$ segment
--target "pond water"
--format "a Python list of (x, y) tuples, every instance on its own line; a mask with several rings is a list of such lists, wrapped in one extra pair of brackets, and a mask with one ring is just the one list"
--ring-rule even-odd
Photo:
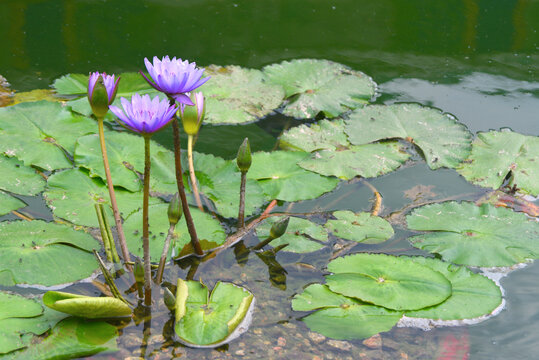
[[(379, 85), (376, 103), (415, 102), (439, 108), (454, 115), (474, 133), (506, 127), (527, 135), (539, 135), (539, 83), (536, 72), (539, 56), (538, 47), (539, 1), (527, 0), (488, 1), (466, 0), (440, 2), (392, 0), (365, 1), (360, 4), (357, 0), (253, 1), (190, 0), (178, 1), (159, 0), (134, 2), (116, 1), (25, 1), (3, 1), (0, 5), (0, 32), (3, 50), (0, 54), (0, 72), (17, 92), (48, 87), (55, 78), (67, 73), (85, 73), (98, 70), (110, 72), (136, 71), (143, 68), (143, 57), (170, 55), (197, 61), (198, 65), (231, 64), (254, 68), (296, 58), (316, 58), (333, 60), (369, 74)], [(360, 341), (332, 342), (313, 335), (290, 308), (290, 299), (307, 284), (323, 279), (321, 271), (334, 251), (330, 247), (308, 255), (279, 253), (271, 269), (259, 258), (251, 255), (246, 265), (237, 265), (233, 249), (222, 253), (213, 261), (199, 267), (197, 273), (211, 287), (218, 280), (232, 281), (249, 289), (256, 295), (258, 305), (251, 328), (241, 338), (218, 350), (195, 350), (182, 347), (171, 340), (172, 330), (168, 315), (156, 316), (151, 323), (152, 338), (145, 352), (147, 358), (160, 359), (171, 357), (221, 359), (235, 358), (310, 359), (465, 359), (459, 353), (469, 351), (471, 359), (531, 359), (537, 357), (539, 325), (539, 264), (535, 263), (511, 273), (501, 281), (506, 297), (506, 309), (493, 319), (475, 325), (426, 331), (398, 327), (383, 335), (384, 348), (371, 349)], [(405, 196), (405, 192), (421, 184), (424, 199), (475, 200), (485, 193), (485, 189), (469, 184), (453, 170), (431, 170), (421, 161), (370, 181), (383, 194), (383, 216), (399, 210), (415, 200)], [(250, 138), (253, 150), (271, 150), (282, 130), (301, 122), (279, 115), (272, 115), (257, 123), (241, 126), (204, 126), (195, 150), (215, 154), (229, 159), (235, 157), (237, 146), (246, 135)], [(318, 199), (294, 204), (293, 212), (327, 211), (341, 209), (369, 211), (372, 192), (360, 182), (351, 182)], [(422, 254), (405, 240), (411, 232), (399, 227), (391, 241), (378, 245), (357, 245), (351, 252), (370, 251), (397, 254)], [(125, 328), (119, 342), (124, 349), (120, 356), (139, 356), (143, 323)], [(51, 220), (52, 216), (41, 199), (27, 199), (31, 205), (25, 211), (36, 217)], [(169, 283), (186, 276), (188, 270), (173, 265), (165, 275)], [(443, 349), (452, 338), (454, 357), (442, 357)], [(98, 294), (89, 284), (81, 284), (72, 289)], [(168, 134), (159, 134), (156, 139), (167, 146), (172, 146)], [(257, 242), (254, 236), (244, 240), (248, 244)], [(115, 358), (113, 354), (94, 356), (98, 358)], [(16, 219), (11, 214), (0, 220)], [(37, 290), (23, 289), (31, 294)]]

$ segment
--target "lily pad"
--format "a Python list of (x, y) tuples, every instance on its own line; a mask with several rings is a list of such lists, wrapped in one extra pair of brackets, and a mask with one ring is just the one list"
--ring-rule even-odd
[(345, 130), (351, 143), (355, 145), (361, 145), (380, 140), (395, 138), (404, 139), (418, 146), (423, 153), (426, 161), (431, 169), (435, 169), (443, 167), (454, 168), (467, 158), (471, 149), (471, 134), (464, 125), (458, 122), (455, 118), (436, 109), (424, 107), (417, 104), (397, 104), (393, 105), (374, 105), (359, 109), (351, 113), (346, 121)]
[(522, 135), (505, 129), (501, 131), (492, 131), (484, 133), (479, 133), (473, 143), (471, 156), (456, 170), (467, 180), (478, 185), (497, 189), (502, 185), (508, 174), (512, 173), (511, 185), (516, 185), (521, 192), (531, 194), (535, 196), (539, 195), (539, 162), (537, 158), (539, 151), (539, 137)]
[[(170, 226), (167, 214), (168, 208), (168, 204), (156, 204), (149, 206), (150, 254), (152, 261), (159, 261), (165, 240)], [(206, 240), (214, 243), (220, 246), (226, 239), (226, 235), (219, 222), (206, 213), (203, 213), (196, 208), (191, 208), (191, 214), (197, 230), (197, 234), (200, 240)], [(124, 224), (124, 230), (128, 246), (131, 252), (138, 256), (142, 256), (142, 210), (139, 210), (128, 217)], [(186, 244), (190, 242), (190, 237), (183, 217), (175, 227), (173, 240), (175, 240), (175, 253), (179, 254), (181, 250)]]
[(45, 100), (52, 102), (60, 102), (62, 99), (55, 96), (53, 90), (49, 89), (36, 89), (31, 91), (23, 92), (16, 92), (13, 97), (13, 105), (26, 102), (34, 102), (38, 101)]
[[(305, 219), (296, 217), (290, 217), (286, 232), (280, 237), (272, 241), (270, 244), (275, 247), (285, 244), (289, 244), (283, 251), (299, 253), (306, 253), (318, 250), (326, 246), (322, 243), (328, 241), (328, 234), (325, 228), (322, 226)], [(257, 236), (262, 240), (266, 239), (269, 235), (271, 226), (276, 222), (281, 220), (283, 218), (277, 217), (270, 217), (263, 224), (258, 226), (256, 229)]]
[[(25, 207), (27, 204), (20, 200), (8, 194), (1, 191), (0, 192), (0, 216), (3, 215), (10, 213), (12, 211)], [(2, 283), (1, 279), (0, 281), (0, 285)]]
[(325, 227), (337, 237), (349, 240), (370, 244), (374, 244), (383, 242), (394, 236), (394, 231), (390, 223), (384, 219), (378, 216), (374, 216), (367, 212), (363, 212), (355, 213), (351, 211), (335, 211), (333, 214), (336, 220), (331, 219), (326, 222)]
[(40, 192), (45, 188), (45, 182), (42, 176), (36, 173), (34, 169), (27, 167), (20, 161), (15, 158), (10, 158), (0, 155), (0, 174), (3, 174), (0, 178), (0, 190), (2, 190), (17, 194), (30, 196), (31, 195), (35, 195)]
[(48, 286), (72, 282), (89, 277), (99, 266), (90, 250), (100, 248), (99, 244), (88, 234), (80, 231), (76, 231), (69, 227), (53, 223), (47, 223), (38, 219), (30, 222), (16, 221), (9, 223), (0, 223), (0, 271), (10, 271), (15, 282), (27, 284), (38, 284)]
[[(65, 171), (59, 172), (52, 175), (48, 178), (48, 188), (43, 194), (49, 206), (55, 215), (68, 221), (74, 224), (93, 227), (99, 226), (95, 210), (94, 204), (100, 202), (107, 204), (105, 207), (106, 215), (112, 218), (112, 209), (110, 205), (109, 195), (107, 186), (99, 178), (90, 178), (82, 171), (78, 169), (71, 169)], [(132, 193), (122, 189), (116, 189), (115, 191), (120, 213), (124, 219), (142, 206), (142, 192)], [(162, 203), (159, 199), (151, 197), (149, 202), (152, 204)]]
[[(43, 309), (39, 303), (21, 296), (4, 292), (0, 292), (0, 354), (7, 353), (26, 346), (26, 343), (21, 335), (29, 331), (25, 327), (28, 318), (36, 317), (42, 314)], [(20, 327), (16, 328), (8, 325), (16, 321)]]
[(409, 239), (413, 246), (432, 253), (440, 254), (444, 260), (458, 264), (483, 267), (490, 267), (509, 266), (539, 257), (539, 223), (529, 220), (525, 214), (513, 212), (509, 209), (501, 207), (497, 208), (489, 204), (478, 206), (470, 202), (446, 202), (446, 203), (427, 205), (417, 209), (407, 216), (408, 227), (413, 230), (428, 231), (432, 232), (414, 236)]
[(284, 86), (286, 97), (289, 101), (283, 110), (284, 114), (298, 118), (311, 118), (322, 112), (328, 117), (335, 117), (348, 110), (362, 106), (371, 99), (375, 93), (376, 85), (371, 78), (361, 72), (352, 70), (344, 65), (325, 60), (305, 59), (299, 59), (266, 66), (263, 70), (271, 82)]
[(333, 260), (328, 265), (328, 271), (335, 274), (326, 276), (327, 284), (332, 291), (391, 309), (398, 310), (416, 310), (441, 303), (451, 295), (451, 284), (442, 274), (427, 267), (414, 262), (411, 258), (390, 256), (382, 254), (368, 254), (360, 253)]
[(186, 345), (197, 347), (217, 347), (232, 340), (247, 330), (255, 302), (253, 294), (243, 288), (230, 283), (217, 282), (211, 294), (206, 286), (200, 282), (178, 279), (175, 312), (175, 332)]
[(267, 115), (280, 105), (284, 98), (284, 91), (282, 86), (269, 83), (265, 74), (259, 70), (242, 68), (237, 66), (230, 66), (224, 67), (213, 65), (206, 68), (205, 74), (211, 75), (211, 79), (199, 89), (204, 93), (206, 101), (205, 123), (220, 124), (224, 123), (235, 124), (255, 121)]
[(275, 151), (270, 153), (260, 152), (253, 154), (251, 167), (247, 175), (248, 178), (257, 180), (266, 195), (273, 199), (288, 201), (295, 201), (312, 199), (332, 190), (337, 186), (338, 180), (334, 178), (328, 178), (300, 168), (297, 163), (310, 155), (308, 153), (300, 152)]
[(43, 295), (43, 303), (51, 309), (75, 316), (93, 319), (131, 316), (132, 311), (128, 305), (119, 299), (112, 297), (93, 297), (55, 291), (49, 291)]
[(311, 284), (304, 289), (302, 293), (295, 295), (292, 300), (292, 309), (295, 311), (308, 311), (317, 310), (323, 308), (333, 307), (336, 308), (341, 307), (345, 308), (352, 305), (363, 304), (360, 300), (344, 296), (331, 291), (326, 285), (318, 284)]
[(284, 149), (311, 152), (318, 150), (335, 150), (347, 147), (350, 145), (348, 138), (344, 131), (344, 121), (341, 119), (330, 120), (324, 119), (317, 123), (309, 124), (304, 124), (292, 128), (284, 132), (281, 136), (279, 142), (279, 146)]
[(487, 277), (472, 272), (465, 267), (457, 266), (439, 260), (422, 257), (413, 257), (414, 262), (421, 264), (441, 273), (451, 282), (452, 288), (452, 293), (450, 297), (442, 303), (429, 308), (404, 313), (407, 317), (426, 318), (437, 320), (456, 320), (471, 319), (490, 314), (494, 310), (502, 304), (502, 293), (500, 287)]

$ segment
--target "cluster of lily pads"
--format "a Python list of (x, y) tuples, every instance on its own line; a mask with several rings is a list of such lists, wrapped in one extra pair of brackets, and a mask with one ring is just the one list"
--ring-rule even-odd
[[(256, 218), (271, 200), (291, 202), (313, 199), (334, 190), (341, 181), (381, 176), (397, 169), (421, 155), (431, 169), (452, 168), (473, 184), (496, 189), (503, 187), (534, 196), (539, 195), (538, 138), (505, 130), (480, 133), (475, 137), (456, 118), (439, 110), (415, 104), (371, 105), (377, 85), (365, 74), (326, 60), (302, 59), (270, 65), (260, 70), (235, 67), (208, 66), (205, 71), (213, 78), (201, 87), (206, 103), (204, 122), (208, 124), (241, 124), (254, 122), (275, 111), (300, 119), (317, 119), (285, 131), (280, 137), (280, 151), (253, 153), (245, 184), (245, 217)], [(354, 254), (335, 259), (327, 265), (326, 284), (311, 284), (293, 298), (292, 310), (310, 313), (302, 319), (313, 330), (337, 339), (358, 339), (389, 330), (402, 319), (421, 318), (439, 322), (484, 318), (503, 305), (502, 293), (497, 283), (467, 267), (507, 267), (539, 258), (539, 225), (524, 214), (486, 204), (447, 202), (419, 207), (406, 217), (409, 230), (425, 232), (409, 238), (411, 244), (439, 258), (392, 256), (380, 254)], [(89, 75), (69, 74), (56, 80), (47, 100), (16, 103), (24, 97), (14, 97), (14, 104), (0, 109), (0, 169), (4, 175), (0, 180), (0, 216), (26, 207), (25, 197), (42, 194), (56, 221), (13, 221), (0, 223), (0, 286), (28, 285), (53, 286), (79, 281), (94, 274), (99, 266), (91, 251), (102, 247), (85, 229), (100, 227), (94, 204), (103, 204), (103, 217), (114, 217), (95, 123), (87, 97)], [(172, 308), (176, 318), (176, 331), (182, 342), (192, 346), (218, 346), (238, 335), (254, 306), (253, 294), (232, 284), (218, 283), (212, 293), (200, 282), (179, 279)], [(204, 210), (191, 206), (191, 214), (205, 252), (228, 244), (227, 232), (241, 208), (238, 192), (243, 176), (235, 161), (195, 152), (180, 159), (184, 170), (192, 159), (197, 187), (205, 201)], [(73, 333), (96, 331), (95, 340), (74, 357), (114, 348), (110, 343), (115, 333), (106, 322), (87, 323), (71, 318), (62, 320), (43, 343), (27, 348), (33, 335), (45, 334), (62, 316), (27, 298), (31, 311), (6, 307), (17, 296), (0, 291), (0, 309), (7, 309), (2, 317), (0, 353), (15, 357), (38, 353), (58, 334), (68, 343)], [(394, 235), (390, 222), (373, 212), (335, 211), (323, 225), (303, 216), (291, 216), (285, 233), (276, 239), (269, 228), (280, 219), (272, 215), (255, 229), (260, 238), (270, 237), (270, 246), (292, 252), (313, 252), (329, 245), (329, 234), (341, 239), (369, 244), (384, 242)], [(111, 113), (104, 115), (106, 146), (115, 193), (130, 254), (143, 256), (140, 228), (143, 222), (144, 138), (119, 130)], [(167, 258), (185, 255), (190, 244), (189, 228), (184, 220), (171, 225), (167, 217), (168, 203), (178, 190), (173, 151), (149, 139), (152, 171), (149, 177), (149, 254), (152, 262), (158, 262), (169, 230), (175, 239)], [(136, 93), (166, 98), (138, 74), (124, 73), (117, 89), (116, 107), (121, 97), (130, 98)], [(62, 292), (51, 292), (43, 298), (44, 305), (69, 314), (73, 303), (78, 310), (82, 300)], [(129, 306), (119, 300), (112, 305), (117, 316), (130, 315)], [(183, 172), (187, 192), (191, 192), (188, 170)], [(195, 332), (192, 325), (203, 320), (205, 326)], [(201, 320), (210, 308), (215, 319)], [(189, 197), (190, 204), (196, 206), (196, 197)]]

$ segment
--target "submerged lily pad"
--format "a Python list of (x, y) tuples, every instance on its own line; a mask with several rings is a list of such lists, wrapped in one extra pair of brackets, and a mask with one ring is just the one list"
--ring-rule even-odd
[(253, 154), (251, 167), (246, 176), (251, 179), (256, 179), (266, 195), (273, 199), (288, 201), (295, 201), (312, 199), (332, 190), (337, 186), (338, 180), (334, 178), (328, 178), (300, 168), (297, 163), (310, 155), (303, 152), (296, 152), (276, 151), (271, 153), (261, 152)]
[(197, 347), (217, 347), (232, 340), (247, 330), (255, 302), (254, 295), (244, 288), (235, 285), (231, 283), (217, 282), (211, 294), (206, 286), (200, 282), (178, 279), (175, 310), (175, 332), (186, 345)]
[(427, 267), (414, 262), (411, 258), (390, 256), (382, 254), (368, 254), (360, 253), (336, 259), (328, 263), (328, 270), (334, 274), (326, 276), (327, 284), (332, 291), (391, 309), (398, 310), (416, 310), (441, 303), (451, 295), (451, 284), (442, 274)]
[(38, 219), (30, 222), (16, 221), (9, 223), (0, 223), (0, 271), (10, 271), (15, 282), (27, 284), (38, 284), (48, 286), (72, 282), (89, 277), (99, 266), (90, 250), (100, 248), (99, 244), (90, 235), (80, 231), (76, 231), (69, 227), (53, 223), (47, 223)]
[(304, 289), (303, 293), (295, 295), (292, 301), (292, 308), (296, 311), (307, 311), (320, 309), (302, 319), (310, 329), (331, 338), (347, 340), (367, 338), (380, 332), (389, 331), (399, 320), (402, 316), (402, 313), (375, 306), (364, 304), (357, 300), (333, 292), (325, 285), (317, 284), (313, 284)]
[[(316, 251), (324, 247), (328, 239), (328, 234), (325, 228), (322, 226), (305, 219), (296, 217), (290, 217), (286, 232), (280, 237), (270, 242), (272, 246), (276, 247), (285, 244), (289, 244), (283, 251), (299, 253), (304, 253)], [(269, 235), (271, 227), (275, 222), (282, 220), (280, 217), (272, 217), (267, 219), (264, 223), (256, 228), (256, 232), (261, 241), (267, 238)]]
[(442, 303), (432, 307), (404, 313), (407, 317), (426, 318), (437, 320), (456, 320), (471, 319), (490, 314), (494, 310), (502, 303), (502, 294), (501, 290), (493, 281), (486, 277), (472, 272), (465, 267), (457, 266), (439, 260), (422, 257), (414, 257), (413, 261), (428, 267), (443, 274), (451, 283), (452, 287), (452, 293), (450, 297)]
[(535, 196), (539, 195), (539, 162), (537, 158), (539, 151), (539, 137), (522, 135), (505, 129), (501, 131), (492, 131), (484, 133), (479, 133), (473, 143), (471, 156), (456, 170), (469, 181), (478, 185), (497, 189), (502, 185), (508, 174), (512, 173), (511, 185), (516, 185), (521, 192), (531, 194)]
[[(150, 253), (152, 261), (159, 261), (165, 240), (170, 226), (167, 214), (168, 208), (168, 204), (156, 204), (149, 206)], [(202, 212), (196, 208), (191, 208), (191, 214), (196, 227), (198, 238), (204, 240), (220, 245), (226, 240), (226, 235), (219, 222), (210, 215)], [(142, 256), (143, 252), (142, 247), (142, 210), (139, 210), (128, 217), (124, 224), (124, 230), (128, 246), (131, 252), (138, 256)], [(190, 242), (190, 238), (185, 221), (182, 217), (174, 230), (174, 242), (175, 253), (179, 254), (181, 250), (186, 244)]]
[(119, 299), (112, 297), (93, 297), (55, 291), (49, 291), (43, 295), (43, 303), (50, 308), (61, 312), (80, 317), (94, 319), (131, 316), (132, 311), (128, 305)]
[(407, 216), (408, 227), (413, 230), (428, 231), (432, 232), (414, 236), (409, 239), (413, 246), (432, 253), (440, 254), (444, 260), (458, 264), (485, 267), (509, 266), (539, 257), (539, 224), (527, 218), (525, 214), (513, 212), (509, 209), (501, 207), (497, 208), (489, 204), (478, 206), (470, 202), (446, 202), (446, 203), (427, 205), (417, 209)]
[(242, 68), (238, 66), (228, 66), (224, 67), (212, 65), (206, 68), (205, 74), (211, 75), (211, 80), (204, 84), (200, 89), (204, 93), (206, 101), (206, 114), (203, 122), (217, 124), (227, 123), (232, 124), (243, 123), (255, 121), (267, 115), (280, 105), (284, 98), (284, 91), (281, 85), (269, 83), (266, 75), (259, 70)]
[(430, 168), (435, 169), (443, 167), (454, 168), (467, 158), (471, 149), (471, 135), (466, 127), (449, 114), (445, 114), (436, 109), (424, 107), (417, 104), (397, 104), (395, 105), (374, 105), (359, 109), (351, 113), (346, 121), (345, 130), (351, 143), (355, 145), (361, 145), (380, 140), (395, 138), (404, 139), (416, 145), (421, 149)]
[(311, 118), (322, 112), (329, 117), (335, 117), (348, 110), (359, 107), (369, 101), (375, 93), (376, 84), (368, 76), (361, 72), (352, 70), (344, 65), (325, 60), (305, 59), (299, 59), (266, 66), (263, 70), (271, 82), (283, 86), (289, 101), (283, 111), (285, 115), (301, 118)]
[(21, 195), (35, 195), (40, 192), (45, 188), (45, 181), (34, 169), (25, 166), (22, 162), (15, 158), (10, 158), (0, 155), (0, 174), (3, 174), (0, 178), (0, 190), (2, 190)]
[(45, 100), (52, 102), (59, 102), (63, 99), (56, 97), (52, 89), (36, 89), (31, 91), (23, 92), (16, 92), (13, 97), (13, 105), (26, 102), (34, 102), (38, 101)]
[[(20, 200), (8, 194), (1, 191), (0, 192), (0, 216), (3, 215), (10, 213), (10, 212), (21, 208), (26, 206), (27, 204)], [(1, 279), (0, 282), (1, 284)]]
[(378, 216), (374, 216), (367, 212), (355, 213), (351, 211), (335, 211), (333, 214), (336, 220), (331, 219), (326, 222), (325, 227), (337, 237), (349, 240), (370, 244), (374, 244), (383, 242), (394, 236), (394, 231), (390, 223), (384, 219)]

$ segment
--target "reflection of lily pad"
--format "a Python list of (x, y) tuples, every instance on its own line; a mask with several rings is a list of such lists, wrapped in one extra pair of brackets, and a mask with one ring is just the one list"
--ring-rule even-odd
[(92, 274), (98, 267), (91, 250), (100, 248), (99, 244), (88, 234), (74, 230), (66, 226), (35, 220), (30, 222), (18, 221), (0, 224), (0, 271), (9, 270), (16, 283), (49, 285), (63, 284), (86, 278)]
[(26, 206), (26, 204), (22, 201), (8, 194), (1, 191), (0, 192), (0, 216), (8, 213), (14, 210), (16, 210)]
[(384, 139), (399, 138), (409, 141), (416, 145), (421, 149), (430, 168), (435, 169), (442, 167), (454, 168), (469, 155), (471, 148), (471, 135), (464, 125), (455, 120), (452, 116), (443, 113), (436, 109), (428, 108), (415, 104), (399, 104), (395, 105), (375, 105), (356, 110), (350, 114), (346, 121), (345, 130), (351, 143), (355, 145), (360, 145)]
[(13, 193), (23, 195), (35, 195), (40, 192), (45, 188), (45, 182), (43, 178), (35, 172), (35, 170), (29, 167), (24, 166), (24, 164), (15, 158), (10, 158), (0, 155), (0, 174), (2, 174), (0, 178), (0, 190), (4, 190)]
[(266, 75), (259, 70), (247, 69), (236, 66), (222, 67), (213, 65), (206, 68), (205, 74), (211, 75), (211, 80), (204, 84), (200, 89), (204, 94), (206, 99), (206, 113), (204, 121), (208, 123), (242, 123), (255, 121), (268, 114), (280, 105), (284, 97), (282, 86), (268, 83)]
[(345, 239), (369, 244), (373, 244), (383, 242), (392, 237), (394, 233), (392, 226), (384, 219), (378, 216), (373, 216), (367, 212), (354, 213), (350, 211), (335, 211), (333, 214), (336, 220), (329, 219), (324, 226), (337, 237)]
[(391, 309), (400, 310), (416, 310), (441, 303), (451, 295), (451, 284), (442, 274), (427, 267), (416, 263), (409, 258), (392, 256), (381, 254), (354, 254), (331, 261), (328, 265), (328, 271), (335, 274), (326, 276), (327, 284), (332, 291)]
[(276, 151), (271, 153), (261, 152), (253, 154), (251, 167), (246, 177), (258, 180), (259, 184), (270, 198), (288, 201), (295, 201), (311, 199), (315, 198), (334, 189), (338, 183), (337, 179), (325, 177), (300, 168), (296, 163), (306, 158), (309, 154), (302, 152), (294, 152)]
[(332, 338), (348, 340), (366, 338), (378, 333), (388, 331), (398, 322), (402, 315), (401, 312), (392, 311), (381, 307), (363, 304), (357, 300), (330, 291), (327, 286), (318, 284), (313, 284), (304, 289), (303, 293), (295, 295), (292, 301), (292, 308), (296, 311), (307, 311), (320, 309), (302, 319), (311, 330)]
[(489, 204), (478, 206), (470, 202), (447, 202), (445, 203), (428, 205), (417, 209), (407, 216), (408, 227), (413, 230), (428, 231), (432, 232), (408, 238), (413, 246), (434, 253), (440, 254), (444, 260), (458, 264), (488, 267), (509, 266), (539, 257), (539, 223), (530, 220), (522, 213), (516, 213), (509, 209), (501, 207), (497, 208)]
[(249, 319), (255, 303), (253, 294), (245, 289), (230, 283), (217, 282), (211, 294), (206, 286), (200, 282), (178, 279), (175, 312), (175, 332), (183, 342), (190, 346), (201, 347), (216, 347), (228, 342), (247, 330)]
[(472, 152), (469, 158), (459, 167), (458, 172), (471, 182), (478, 185), (498, 189), (510, 171), (513, 176), (510, 185), (516, 185), (522, 192), (531, 194), (535, 196), (539, 195), (539, 162), (537, 158), (539, 151), (539, 137), (523, 135), (506, 130), (501, 131), (492, 131), (485, 133), (479, 133), (473, 143)]
[(118, 317), (130, 316), (132, 312), (130, 308), (127, 304), (116, 298), (112, 297), (93, 297), (55, 291), (49, 291), (43, 295), (43, 303), (50, 308), (65, 313), (75, 316), (92, 319)]
[[(325, 246), (320, 242), (327, 242), (328, 238), (327, 232), (324, 227), (308, 220), (296, 217), (290, 217), (287, 229), (284, 235), (272, 241), (270, 244), (275, 247), (279, 246), (283, 244), (289, 244), (283, 251), (302, 253), (312, 252), (320, 249)], [(269, 235), (271, 226), (276, 222), (281, 220), (283, 218), (272, 217), (267, 219), (264, 223), (256, 228), (257, 236), (262, 240), (266, 239)]]
[[(170, 226), (167, 214), (168, 204), (157, 204), (149, 206), (150, 253), (152, 261), (159, 261), (163, 246), (165, 240)], [(226, 237), (225, 233), (219, 222), (206, 213), (202, 213), (199, 209), (191, 208), (191, 214), (196, 227), (198, 238), (202, 240), (206, 240), (220, 245), (225, 241)], [(124, 224), (124, 230), (128, 246), (131, 252), (138, 256), (142, 256), (142, 210), (139, 210), (128, 217)], [(182, 218), (175, 227), (174, 234), (176, 254), (179, 254), (182, 248), (191, 240), (184, 219)]]
[(439, 260), (422, 257), (413, 257), (414, 262), (421, 264), (441, 273), (451, 282), (452, 288), (452, 293), (450, 297), (442, 303), (432, 307), (406, 313), (406, 317), (427, 318), (437, 320), (459, 320), (476, 318), (490, 313), (500, 305), (502, 301), (502, 295), (501, 290), (493, 281), (486, 277), (472, 272), (464, 267), (456, 266)]
[(271, 82), (283, 86), (289, 101), (283, 112), (287, 115), (299, 118), (311, 118), (322, 112), (329, 117), (337, 116), (347, 110), (356, 108), (369, 101), (374, 94), (376, 85), (371, 78), (361, 72), (352, 70), (344, 65), (325, 60), (299, 59), (266, 66), (263, 70), (268, 76)]

